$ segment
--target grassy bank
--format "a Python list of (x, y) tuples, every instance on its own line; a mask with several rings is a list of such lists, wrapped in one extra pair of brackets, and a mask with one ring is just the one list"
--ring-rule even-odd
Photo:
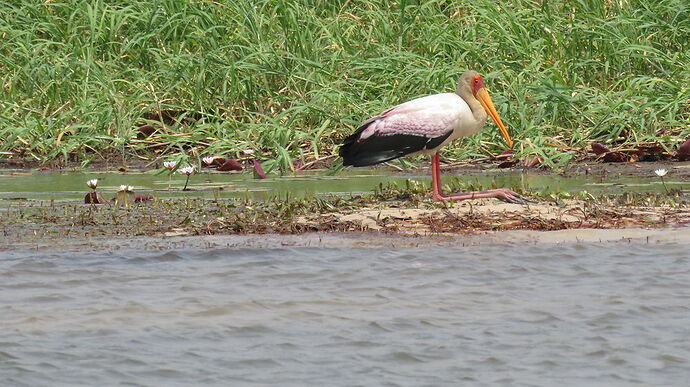
[[(334, 146), (363, 119), (385, 107), (420, 95), (452, 90), (458, 76), (468, 68), (483, 72), (498, 108), (516, 139), (518, 154), (538, 153), (550, 164), (566, 163), (572, 155), (547, 144), (556, 144), (564, 148), (582, 146), (591, 140), (619, 143), (658, 140), (671, 148), (690, 133), (690, 4), (686, 0), (544, 1), (445, 1), (323, 0), (149, 1), (11, 0), (0, 3), (0, 157), (28, 157), (39, 160), (61, 159), (86, 162), (102, 157), (182, 153), (193, 158), (207, 154), (235, 155), (245, 149), (257, 150), (274, 165), (288, 170), (295, 157), (322, 157), (332, 154)], [(497, 150), (502, 143), (496, 130), (487, 130), (448, 152), (461, 159)], [(159, 131), (143, 139), (136, 128), (148, 122)]]

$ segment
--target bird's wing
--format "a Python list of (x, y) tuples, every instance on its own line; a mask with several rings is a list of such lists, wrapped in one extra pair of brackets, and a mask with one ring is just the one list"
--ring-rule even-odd
[(465, 101), (454, 93), (443, 93), (415, 99), (396, 106), (381, 113), (365, 121), (356, 132), (344, 140), (339, 153), (343, 158), (343, 165), (365, 166), (383, 162), (425, 149), (432, 149), (440, 145), (452, 134), (456, 124), (461, 117), (471, 111)]
[(469, 108), (465, 101), (454, 93), (443, 93), (415, 99), (401, 104), (387, 110), (378, 115), (371, 118), (363, 123), (358, 130), (359, 134), (357, 141), (363, 141), (372, 136), (383, 136), (400, 134), (432, 138), (442, 136), (453, 129), (453, 125)]

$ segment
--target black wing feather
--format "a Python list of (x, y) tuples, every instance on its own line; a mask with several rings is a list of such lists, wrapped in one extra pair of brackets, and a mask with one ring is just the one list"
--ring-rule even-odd
[(339, 151), (339, 155), (343, 158), (343, 165), (347, 166), (351, 165), (356, 167), (373, 165), (391, 160), (425, 149), (435, 148), (448, 138), (451, 134), (453, 130), (450, 130), (442, 136), (430, 138), (429, 137), (404, 134), (380, 135), (375, 134), (361, 141), (358, 140), (362, 132), (372, 123), (377, 120), (373, 119), (366, 122), (354, 133), (345, 139)]

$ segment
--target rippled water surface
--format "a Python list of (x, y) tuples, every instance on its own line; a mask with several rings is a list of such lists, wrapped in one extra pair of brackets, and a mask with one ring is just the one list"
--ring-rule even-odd
[(687, 247), (679, 244), (571, 244), (419, 249), (310, 249), (240, 250), (226, 249), (153, 252), (111, 251), (87, 253), (28, 251), (0, 251), (0, 373), (5, 385), (278, 385), (282, 386), (429, 385), (686, 385), (690, 370), (690, 273)]

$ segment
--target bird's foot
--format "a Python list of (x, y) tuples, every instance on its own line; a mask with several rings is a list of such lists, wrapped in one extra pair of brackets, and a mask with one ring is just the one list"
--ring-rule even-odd
[(527, 204), (533, 202), (509, 189), (500, 188), (502, 189), (495, 189), (480, 191), (465, 192), (446, 195), (436, 191), (433, 192), (433, 199), (438, 201), (459, 200), (463, 200), (485, 198), (496, 198), (509, 203), (520, 204)]
[(491, 191), (499, 191), (495, 197), (501, 200), (505, 201), (509, 203), (520, 204), (525, 204), (534, 203), (534, 202), (515, 192), (509, 189), (497, 189)]

